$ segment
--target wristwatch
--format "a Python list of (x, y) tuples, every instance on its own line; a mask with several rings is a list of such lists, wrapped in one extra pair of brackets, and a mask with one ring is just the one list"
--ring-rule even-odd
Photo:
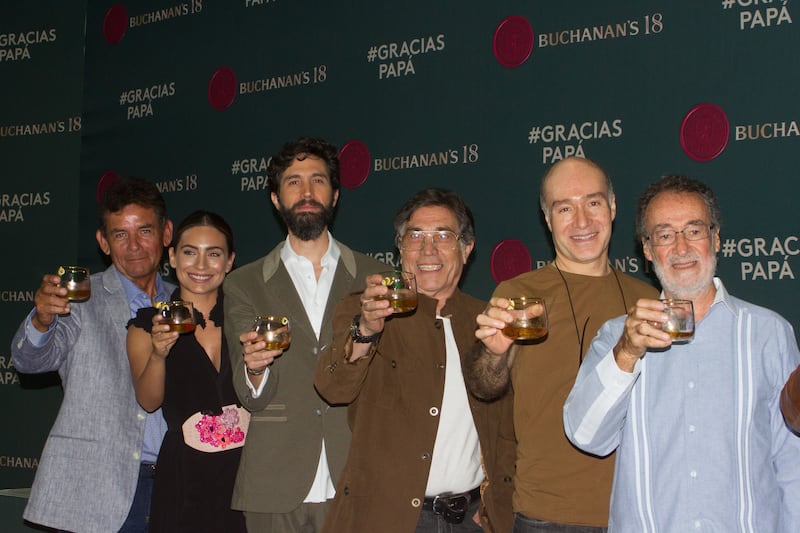
[(350, 335), (354, 343), (361, 343), (365, 344), (377, 342), (381, 336), (382, 332), (378, 332), (372, 335), (366, 336), (362, 335), (359, 330), (360, 314), (358, 314), (353, 317), (350, 327)]

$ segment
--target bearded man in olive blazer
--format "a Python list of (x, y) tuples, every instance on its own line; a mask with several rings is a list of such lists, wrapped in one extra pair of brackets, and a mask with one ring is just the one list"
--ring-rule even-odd
[[(328, 230), (339, 193), (339, 165), (335, 148), (324, 140), (303, 138), (285, 145), (280, 153), (272, 157), (267, 171), (272, 202), (288, 227), (288, 237), (264, 257), (233, 271), (225, 281), (225, 328), (234, 367), (234, 385), (241, 402), (252, 414), (233, 497), (232, 507), (244, 511), (250, 533), (293, 532), (320, 530), (329, 504), (335, 493), (334, 487), (345, 461), (350, 439), (345, 407), (332, 407), (319, 396), (313, 386), (314, 369), (318, 355), (330, 343), (332, 335), (331, 319), (335, 305), (346, 294), (363, 289), (365, 276), (386, 269), (385, 265), (334, 240)], [(256, 316), (267, 314), (286, 316), (291, 324), (291, 346), (285, 350), (267, 350), (264, 340), (250, 330)]]

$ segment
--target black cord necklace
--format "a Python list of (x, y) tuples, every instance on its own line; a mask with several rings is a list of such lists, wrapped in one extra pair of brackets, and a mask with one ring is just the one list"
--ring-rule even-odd
[[(552, 264), (556, 269), (563, 282), (566, 291), (576, 333), (576, 337), (579, 348), (579, 366), (583, 363), (584, 345), (586, 329), (591, 318), (591, 315), (587, 316), (582, 327), (579, 327), (569, 286), (565, 277), (554, 259)], [(609, 264), (610, 269), (614, 277), (622, 300), (623, 308), (623, 314), (627, 313), (628, 306), (616, 270)]]

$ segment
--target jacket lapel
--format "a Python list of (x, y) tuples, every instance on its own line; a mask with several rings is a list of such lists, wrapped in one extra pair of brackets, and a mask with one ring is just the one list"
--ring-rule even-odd
[(345, 265), (344, 260), (340, 257), (326, 305), (320, 336), (320, 340), (326, 344), (331, 341), (333, 333), (332, 317), (336, 306), (343, 296), (349, 293), (353, 285), (354, 277)]
[(273, 274), (267, 281), (266, 286), (269, 295), (267, 300), (280, 303), (280, 309), (258, 309), (258, 313), (279, 313), (288, 316), (292, 324), (292, 335), (307, 335), (311, 345), (315, 345), (318, 341), (314, 337), (313, 329), (304, 307), (291, 278), (282, 261), (278, 261)]
[(119, 274), (115, 267), (111, 266), (103, 272), (102, 279), (103, 289), (109, 296), (101, 301), (105, 307), (104, 312), (107, 316), (111, 316), (114, 324), (118, 324), (123, 327), (114, 328), (114, 333), (121, 346), (126, 346), (127, 329), (125, 327), (130, 319), (130, 310), (122, 284), (119, 278)]

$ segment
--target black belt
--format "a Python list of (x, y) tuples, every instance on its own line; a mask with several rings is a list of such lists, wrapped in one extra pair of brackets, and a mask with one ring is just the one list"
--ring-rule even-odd
[(470, 502), (474, 501), (480, 498), (480, 486), (470, 491), (462, 493), (452, 494), (444, 494), (433, 497), (425, 497), (422, 507), (425, 510), (437, 512), (437, 508), (441, 506), (442, 504), (447, 505), (458, 502), (463, 502), (464, 507), (468, 506)]
[(456, 524), (462, 523), (465, 518), (471, 503), (480, 499), (480, 486), (468, 492), (453, 494), (442, 494), (435, 497), (425, 497), (423, 504), (423, 509), (430, 511), (439, 516), (447, 523)]
[(144, 463), (140, 463), (140, 476), (145, 477), (151, 477), (155, 475), (156, 464), (152, 463), (146, 463), (142, 462)]

